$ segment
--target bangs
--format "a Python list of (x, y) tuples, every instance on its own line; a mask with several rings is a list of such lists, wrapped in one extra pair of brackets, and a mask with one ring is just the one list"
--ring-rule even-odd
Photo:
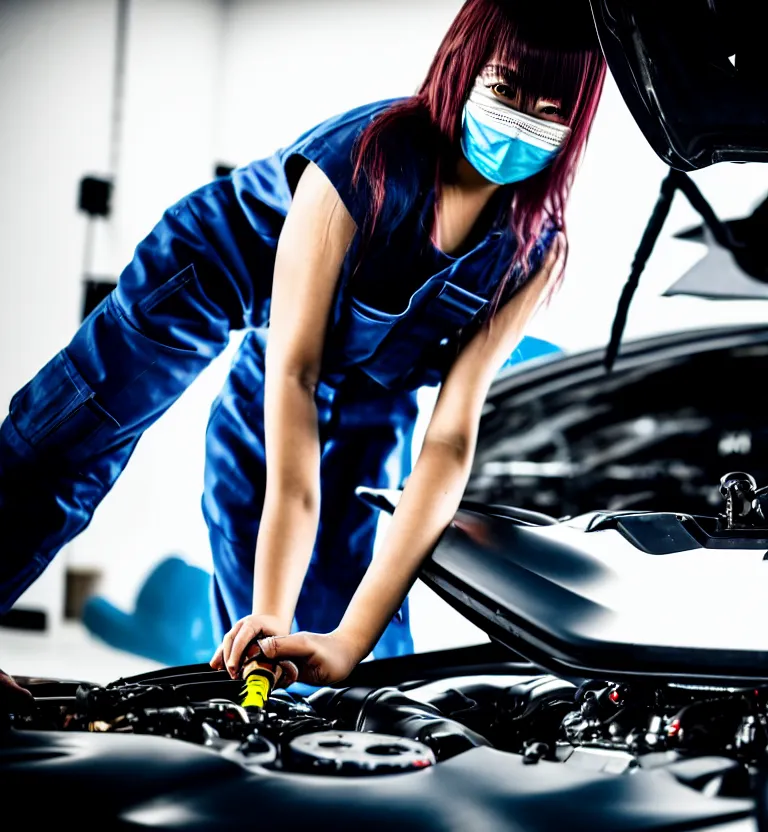
[(548, 45), (538, 37), (526, 32), (525, 28), (505, 21), (504, 32), (496, 31), (495, 48), (492, 62), (500, 74), (512, 70), (504, 76), (520, 93), (522, 107), (533, 108), (539, 98), (560, 102), (566, 118), (570, 120), (578, 108), (584, 89), (585, 74), (592, 59), (591, 52), (583, 50), (568, 51), (561, 45)]

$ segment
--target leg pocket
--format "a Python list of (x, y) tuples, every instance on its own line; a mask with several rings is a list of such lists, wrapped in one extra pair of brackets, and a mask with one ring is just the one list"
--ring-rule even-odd
[[(190, 263), (135, 303), (132, 316), (139, 330), (154, 341), (170, 348), (203, 354), (209, 350), (211, 341), (224, 345), (229, 335), (229, 321), (224, 318), (208, 293), (208, 289), (200, 283), (198, 269)], [(120, 283), (118, 284), (117, 301), (131, 314), (131, 306), (122, 303)]]
[(170, 300), (172, 296), (189, 283), (195, 276), (194, 264), (190, 264), (177, 273), (163, 284), (150, 293), (138, 303), (139, 310), (145, 314), (155, 311), (162, 312), (161, 306), (168, 300), (170, 306)]
[(105, 422), (118, 426), (117, 422), (95, 401), (95, 394), (80, 375), (65, 351), (61, 351), (25, 386), (12, 398), (9, 416), (17, 432), (30, 447), (37, 451), (57, 449), (66, 450), (81, 442)]

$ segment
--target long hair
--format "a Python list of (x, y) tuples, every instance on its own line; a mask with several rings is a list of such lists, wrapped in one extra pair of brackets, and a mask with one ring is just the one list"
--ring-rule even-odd
[[(408, 144), (433, 170), (438, 205), (441, 184), (451, 181), (460, 155), (461, 113), (476, 78), (491, 59), (501, 64), (514, 66), (520, 85), (522, 108), (533, 106), (539, 98), (560, 101), (572, 132), (552, 164), (537, 174), (515, 185), (508, 215), (517, 244), (510, 267), (497, 290), (492, 308), (496, 308), (515, 267), (527, 273), (529, 256), (548, 218), (559, 229), (565, 232), (565, 210), (574, 176), (585, 146), (602, 89), (606, 67), (596, 39), (574, 43), (567, 30), (574, 17), (558, 26), (558, 10), (550, 7), (546, 20), (541, 20), (541, 4), (524, 0), (467, 0), (449, 28), (417, 93), (385, 110), (362, 131), (354, 150), (354, 184), (365, 174), (370, 195), (368, 213), (361, 232), (362, 252), (383, 220), (385, 225), (396, 224), (404, 215), (415, 193), (408, 190), (413, 178), (405, 168), (391, 169), (389, 149), (398, 145), (398, 135), (408, 134)], [(577, 6), (577, 0), (566, 0), (562, 9)]]

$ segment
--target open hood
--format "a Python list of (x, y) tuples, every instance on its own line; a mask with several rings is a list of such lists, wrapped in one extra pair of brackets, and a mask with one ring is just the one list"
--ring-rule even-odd
[(590, 0), (600, 42), (613, 75), (632, 114), (654, 150), (671, 167), (689, 171), (723, 161), (768, 161), (768, 96), (764, 95), (768, 78), (768, 64), (764, 61), (765, 3), (742, 0)]
[[(673, 286), (667, 294), (689, 294), (711, 298), (763, 298), (762, 287), (753, 285), (749, 277), (765, 282), (768, 278), (763, 245), (744, 244), (721, 222), (686, 173), (720, 162), (768, 162), (768, 64), (764, 59), (764, 34), (768, 17), (767, 5), (749, 0), (590, 0), (600, 44), (627, 106), (653, 149), (672, 168), (661, 188), (659, 198), (642, 237), (617, 308), (605, 357), (605, 367), (610, 372), (617, 356), (630, 305), (639, 280), (660, 233), (676, 191), (681, 189), (703, 218), (723, 251)], [(736, 271), (736, 279), (723, 288), (729, 274)], [(737, 262), (732, 269), (728, 254)]]

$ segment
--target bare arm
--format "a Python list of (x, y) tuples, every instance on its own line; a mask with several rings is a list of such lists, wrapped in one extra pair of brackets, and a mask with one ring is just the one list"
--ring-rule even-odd
[(491, 382), (522, 336), (525, 326), (539, 304), (557, 264), (562, 248), (557, 239), (540, 271), (497, 313), (490, 328), (483, 328), (462, 351), (444, 382), (417, 462), (405, 488), (382, 545), (354, 596), (337, 631), (342, 641), (350, 645), (355, 659), (359, 661), (369, 653), (402, 601), (423, 562), (456, 512), (470, 474), (481, 410)]
[(265, 392), (266, 493), (256, 550), (253, 595), (253, 613), (269, 622), (241, 620), (229, 632), (211, 664), (220, 668), (225, 662), (232, 673), (238, 669), (242, 651), (259, 629), (289, 632), (295, 608), (316, 537), (319, 515), (320, 489), (320, 454), (315, 396), (329, 313), (343, 260), (357, 226), (330, 182), (318, 167), (309, 162), (299, 182), (278, 243), (271, 303), (270, 331), (266, 353)]
[(261, 639), (258, 644), (262, 654), (272, 661), (296, 660), (299, 680), (318, 685), (341, 681), (371, 650), (410, 588), (422, 563), (454, 516), (469, 477), (482, 405), (495, 374), (514, 348), (547, 288), (552, 274), (556, 272), (563, 249), (562, 239), (558, 237), (540, 270), (496, 315), (491, 327), (481, 330), (462, 351), (445, 380), (416, 465), (407, 483), (384, 540), (351, 601), (338, 628), (330, 634), (301, 633)]
[(253, 612), (277, 615), (289, 628), (317, 532), (320, 494), (320, 455), (315, 394), (330, 308), (341, 265), (355, 230), (354, 222), (325, 175), (313, 164), (302, 175), (278, 245), (271, 305), (270, 333), (266, 353), (265, 392), (265, 423), (267, 482), (266, 495), (256, 553)]

